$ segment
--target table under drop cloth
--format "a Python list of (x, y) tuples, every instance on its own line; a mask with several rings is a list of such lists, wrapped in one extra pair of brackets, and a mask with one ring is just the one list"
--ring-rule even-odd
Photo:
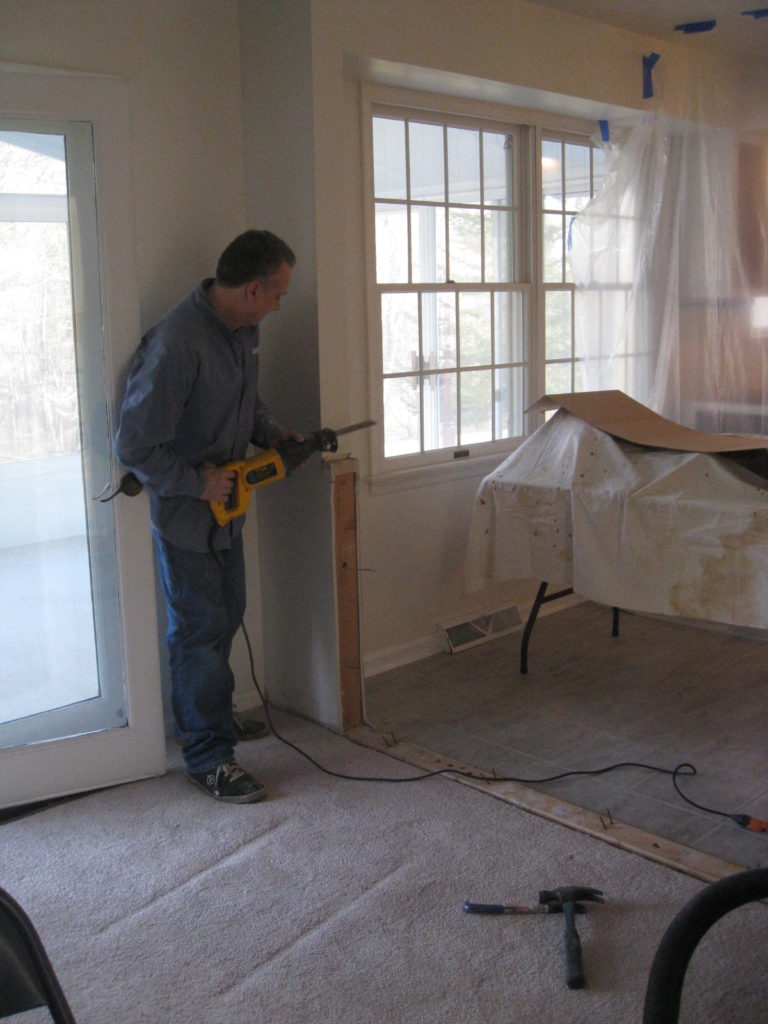
[[(762, 629), (768, 628), (768, 481), (727, 454), (648, 447), (617, 437), (562, 407), (481, 483), (474, 504), (466, 562), (466, 590), (473, 593), (492, 583), (532, 578), (615, 608)], [(734, 435), (699, 435), (705, 438), (721, 438), (730, 451), (756, 450), (768, 444), (768, 439), (746, 439), (740, 450)]]

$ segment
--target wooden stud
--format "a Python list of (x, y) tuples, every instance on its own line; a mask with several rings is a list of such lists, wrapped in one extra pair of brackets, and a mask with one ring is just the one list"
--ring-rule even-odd
[(363, 723), (362, 668), (360, 645), (360, 628), (357, 539), (357, 504), (356, 500), (357, 460), (345, 459), (332, 462), (335, 560), (339, 657), (339, 688), (341, 726), (343, 733), (358, 727)]

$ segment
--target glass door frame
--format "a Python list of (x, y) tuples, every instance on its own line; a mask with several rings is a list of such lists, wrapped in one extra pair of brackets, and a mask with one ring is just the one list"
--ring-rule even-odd
[[(126, 725), (0, 750), (0, 807), (17, 805), (164, 773), (165, 767), (165, 740), (160, 681), (159, 647), (152, 546), (146, 495), (113, 504), (118, 601), (104, 602), (118, 635), (122, 636), (121, 654), (126, 692)], [(87, 310), (85, 315), (100, 316), (104, 339), (103, 425), (98, 427), (112, 436), (127, 366), (140, 337), (134, 241), (128, 91), (126, 81), (110, 76), (79, 74), (0, 64), (0, 118), (33, 122), (85, 122), (92, 126), (95, 167), (97, 253), (94, 257), (101, 311)], [(88, 492), (97, 493), (119, 470), (109, 454), (101, 461), (104, 479), (87, 481)]]

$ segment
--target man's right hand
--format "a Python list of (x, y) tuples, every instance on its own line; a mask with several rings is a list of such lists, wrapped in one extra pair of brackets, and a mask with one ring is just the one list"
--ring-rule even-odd
[(232, 492), (234, 485), (235, 472), (225, 467), (218, 467), (211, 464), (202, 464), (201, 470), (205, 479), (205, 486), (200, 498), (207, 501), (225, 501)]

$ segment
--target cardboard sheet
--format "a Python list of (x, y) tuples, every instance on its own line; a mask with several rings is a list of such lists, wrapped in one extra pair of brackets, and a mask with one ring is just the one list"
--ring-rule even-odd
[(768, 448), (768, 437), (754, 435), (705, 433), (688, 428), (664, 418), (617, 389), (604, 391), (546, 395), (526, 411), (549, 411), (562, 408), (614, 437), (629, 441), (635, 444), (689, 452), (713, 453), (754, 451)]
[[(489, 583), (522, 578), (545, 580), (553, 586), (572, 586), (578, 594), (605, 604), (631, 610), (768, 629), (768, 481), (717, 452), (749, 449), (698, 450), (644, 447), (656, 433), (653, 415), (615, 419), (615, 414), (632, 410), (624, 401), (586, 409), (590, 419), (597, 407), (603, 427), (594, 426), (586, 417), (567, 410), (559, 395), (550, 397), (560, 410), (481, 483), (474, 506), (466, 563), (466, 589), (476, 591)], [(679, 440), (683, 435), (674, 431), (664, 437)], [(721, 435), (698, 435), (701, 440)]]

